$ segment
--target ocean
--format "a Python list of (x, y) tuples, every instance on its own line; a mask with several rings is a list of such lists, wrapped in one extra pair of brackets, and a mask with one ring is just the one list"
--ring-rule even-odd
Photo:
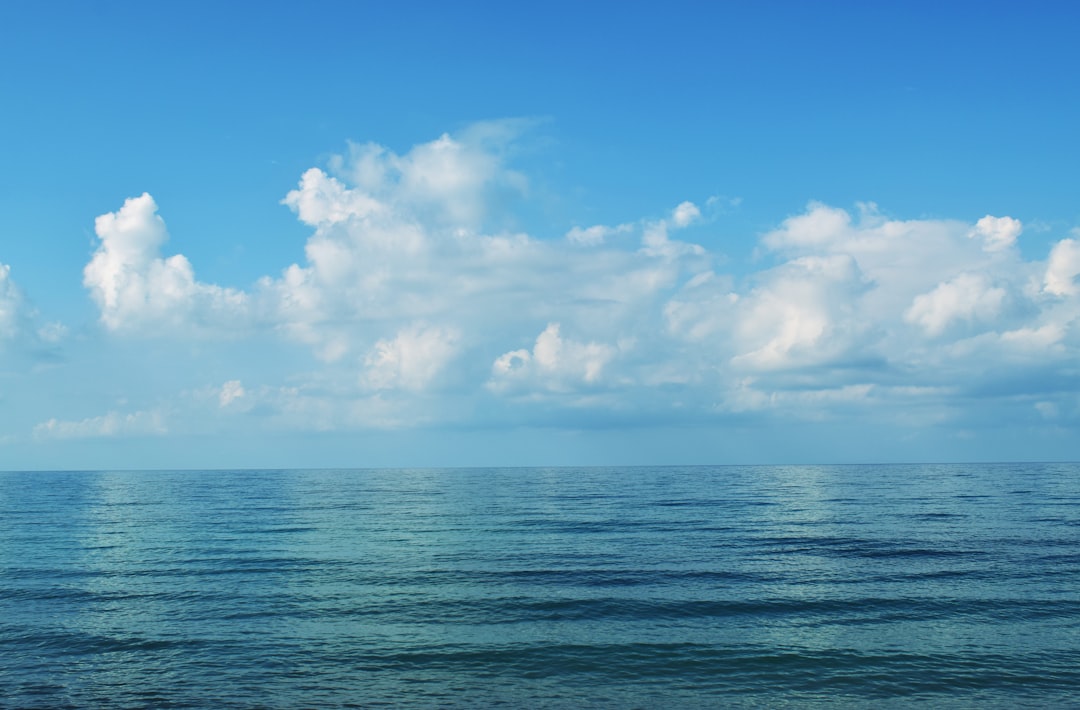
[(911, 465), (192, 471), (0, 472), (0, 708), (281, 708), (412, 707), (636, 708), (756, 707), (1080, 707), (1080, 464)]

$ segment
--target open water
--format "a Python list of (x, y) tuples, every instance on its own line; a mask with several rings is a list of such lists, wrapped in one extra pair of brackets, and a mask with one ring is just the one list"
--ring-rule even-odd
[(714, 467), (0, 473), (0, 708), (15, 708), (588, 707), (906, 707), (915, 702), (942, 708), (1080, 706), (1080, 464)]

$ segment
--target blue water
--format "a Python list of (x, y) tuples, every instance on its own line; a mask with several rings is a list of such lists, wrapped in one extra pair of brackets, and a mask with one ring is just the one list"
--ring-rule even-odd
[(396, 707), (908, 707), (913, 701), (940, 707), (1034, 707), (1080, 705), (1080, 464), (419, 470), (0, 473), (0, 708), (205, 708)]

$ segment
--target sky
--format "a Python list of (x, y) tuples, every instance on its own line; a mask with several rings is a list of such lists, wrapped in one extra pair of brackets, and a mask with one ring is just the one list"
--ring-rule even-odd
[(1080, 56), (1074, 51), (1080, 8), (1076, 3), (908, 2), (542, 3), (160, 3), (15, 1), (0, 9), (0, 469), (185, 468), (823, 463), (1080, 459)]

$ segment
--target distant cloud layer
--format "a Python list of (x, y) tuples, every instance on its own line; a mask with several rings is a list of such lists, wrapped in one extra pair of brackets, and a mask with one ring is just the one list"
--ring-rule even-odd
[[(724, 273), (725, 258), (686, 237), (705, 230), (706, 202), (682, 201), (667, 212), (613, 225), (576, 225), (557, 240), (488, 229), (490, 213), (509, 196), (528, 198), (530, 181), (507, 164), (519, 125), (495, 122), (437, 138), (400, 155), (376, 144), (353, 145), (325, 167), (308, 169), (283, 201), (310, 230), (304, 259), (241, 290), (202, 282), (187, 257), (170, 253), (167, 228), (151, 195), (136, 196), (94, 222), (98, 243), (83, 278), (106, 329), (124, 337), (223, 339), (270, 336), (309, 348), (320, 365), (304, 375), (283, 372), (280, 382), (251, 383), (241, 370), (228, 382), (207, 383), (206, 396), (187, 393), (163, 413), (108, 414), (78, 422), (48, 421), (37, 427), (42, 438), (166, 432), (166, 416), (183, 418), (203, 409), (219, 417), (259, 416), (300, 428), (396, 427), (431, 422), (549, 421), (560, 412), (587, 413), (597, 423), (668, 413), (697, 418), (767, 416), (825, 418), (869, 411), (910, 427), (968, 418), (986, 401), (1006, 402), (1017, 417), (1077, 418), (1080, 401), (1073, 371), (1080, 352), (1080, 242), (1060, 239), (1042, 260), (1025, 260), (1018, 247), (1024, 225), (1008, 216), (987, 216), (975, 222), (892, 219), (870, 203), (851, 211), (815, 202), (759, 237), (760, 267), (750, 274)], [(0, 265), (0, 342), (15, 337), (21, 300), (6, 266)]]

